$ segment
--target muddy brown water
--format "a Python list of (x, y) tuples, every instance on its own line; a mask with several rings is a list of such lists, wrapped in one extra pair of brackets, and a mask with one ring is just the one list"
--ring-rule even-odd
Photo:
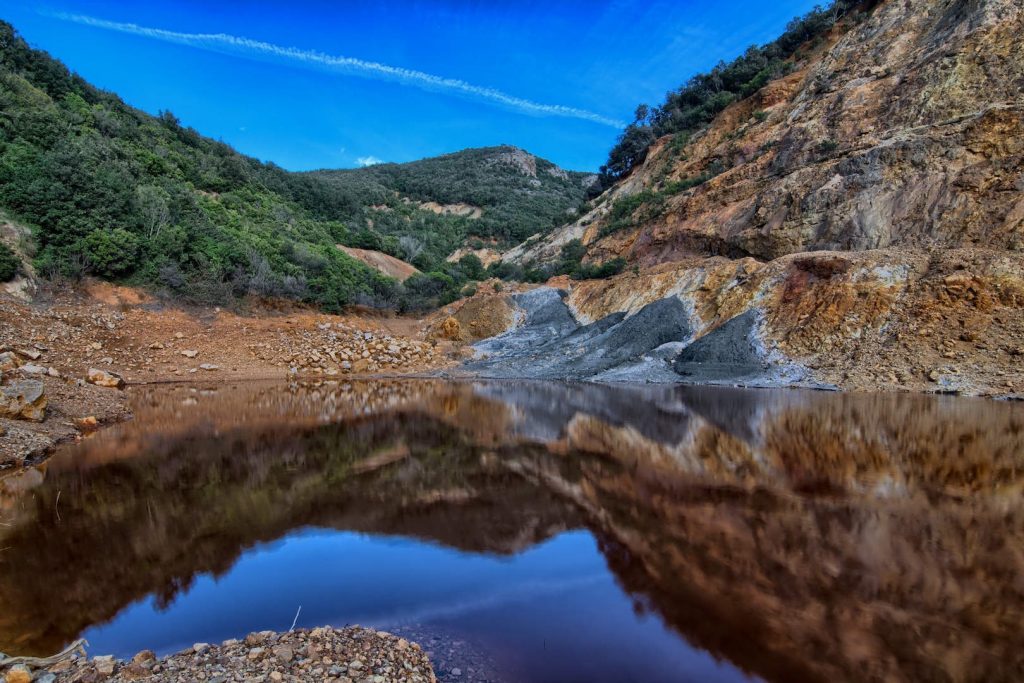
[(1024, 672), (1024, 405), (949, 397), (551, 383), (383, 380), (332, 384), (251, 384), (133, 389), (137, 419), (68, 448), (36, 470), (0, 483), (0, 652), (49, 655), (78, 636), (89, 639), (91, 653), (128, 656), (145, 647), (162, 653), (260, 630), (326, 624), (360, 623), (413, 635), (430, 650), (442, 681), (1020, 681)]

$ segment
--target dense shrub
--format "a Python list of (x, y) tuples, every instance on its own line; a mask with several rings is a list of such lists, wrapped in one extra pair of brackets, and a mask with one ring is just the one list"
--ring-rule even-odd
[(419, 311), (437, 307), (453, 300), (451, 292), (456, 289), (456, 282), (450, 275), (439, 272), (431, 272), (429, 273), (417, 273), (407, 279), (404, 283), (405, 290), (404, 309), (408, 311)]
[(561, 249), (560, 256), (556, 269), (557, 274), (567, 274), (575, 280), (608, 278), (621, 272), (627, 263), (623, 258), (615, 258), (600, 264), (581, 264), (587, 249), (580, 239), (568, 241)]
[(458, 265), (462, 272), (471, 280), (480, 280), (484, 278), (485, 274), (485, 270), (479, 257), (474, 254), (467, 254), (459, 259)]
[(572, 272), (571, 278), (576, 280), (591, 279), (603, 279), (621, 273), (625, 267), (626, 263), (625, 258), (617, 257), (600, 264), (592, 264), (582, 265)]
[(85, 237), (83, 250), (86, 257), (89, 270), (97, 275), (114, 278), (128, 274), (134, 270), (137, 263), (139, 251), (139, 238), (134, 234), (122, 228), (116, 228), (110, 231), (94, 230)]
[(20, 261), (16, 254), (5, 244), (0, 241), (0, 282), (7, 282), (13, 279), (18, 273), (20, 266)]

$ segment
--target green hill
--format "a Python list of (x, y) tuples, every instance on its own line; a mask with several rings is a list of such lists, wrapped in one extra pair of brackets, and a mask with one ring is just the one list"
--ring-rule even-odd
[[(429, 258), (445, 257), (463, 244), (467, 236), (502, 246), (512, 246), (539, 232), (544, 232), (564, 223), (582, 202), (592, 176), (584, 173), (563, 171), (551, 163), (510, 145), (467, 150), (403, 164), (382, 164), (362, 169), (317, 171), (304, 175), (321, 183), (331, 199), (321, 208), (313, 198), (304, 200), (310, 209), (325, 217), (347, 220), (350, 225), (372, 225), (375, 231), (385, 237), (414, 236), (423, 240)], [(341, 197), (349, 197), (347, 211), (331, 205)], [(400, 247), (396, 255), (410, 259), (415, 258)], [(470, 215), (439, 214), (446, 209)], [(433, 211), (423, 209), (422, 204), (438, 204)]]
[[(385, 164), (357, 170), (292, 173), (244, 155), (185, 126), (168, 111), (156, 117), (126, 105), (118, 96), (95, 88), (45, 52), (31, 49), (9, 24), (0, 21), (0, 209), (33, 227), (35, 267), (45, 277), (76, 278), (86, 274), (148, 287), (195, 303), (222, 303), (245, 295), (290, 297), (333, 310), (352, 303), (404, 309), (428, 307), (451, 299), (471, 277), (480, 277), (479, 263), (449, 264), (444, 259), (459, 246), (476, 240), (506, 246), (553, 227), (582, 202), (588, 177), (566, 171), (512, 147), (473, 149), (405, 164)], [(410, 261), (425, 272), (400, 285), (337, 250), (337, 244), (378, 249)]]

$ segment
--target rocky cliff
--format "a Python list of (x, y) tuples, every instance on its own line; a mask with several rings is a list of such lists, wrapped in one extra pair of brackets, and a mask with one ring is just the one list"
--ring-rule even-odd
[(567, 304), (587, 322), (621, 311), (631, 313), (665, 296), (679, 297), (691, 312), (695, 341), (747, 311), (754, 321), (751, 333), (766, 357), (802, 366), (806, 379), (847, 387), (941, 388), (976, 393), (1014, 392), (1024, 388), (1020, 366), (1024, 333), (1024, 131), (1024, 6), (1017, 0), (889, 0), (836, 25), (826, 39), (801, 51), (790, 73), (724, 110), (707, 129), (689, 139), (667, 136), (654, 143), (643, 164), (597, 199), (589, 213), (551, 235), (522, 244), (503, 258), (521, 263), (554, 261), (565, 243), (581, 238), (593, 263), (621, 256), (635, 267), (614, 279), (573, 284)]

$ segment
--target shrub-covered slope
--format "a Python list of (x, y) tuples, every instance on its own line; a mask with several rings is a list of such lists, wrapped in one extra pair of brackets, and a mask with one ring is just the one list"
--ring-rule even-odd
[[(445, 262), (445, 257), (473, 236), (504, 246), (555, 226), (582, 201), (586, 178), (510, 147), (463, 151), (435, 159), (342, 172), (292, 173), (241, 154), (182, 125), (169, 111), (153, 117), (88, 84), (46, 53), (30, 48), (9, 24), (0, 22), (0, 207), (35, 227), (36, 271), (45, 276), (77, 277), (86, 274), (154, 287), (175, 296), (202, 303), (222, 302), (247, 294), (290, 297), (333, 309), (354, 302), (393, 307), (424, 307), (454, 295), (477, 263), (463, 268)], [(403, 287), (337, 250), (337, 244), (382, 250), (410, 261), (428, 273)], [(462, 213), (447, 206), (455, 202), (470, 206)]]

